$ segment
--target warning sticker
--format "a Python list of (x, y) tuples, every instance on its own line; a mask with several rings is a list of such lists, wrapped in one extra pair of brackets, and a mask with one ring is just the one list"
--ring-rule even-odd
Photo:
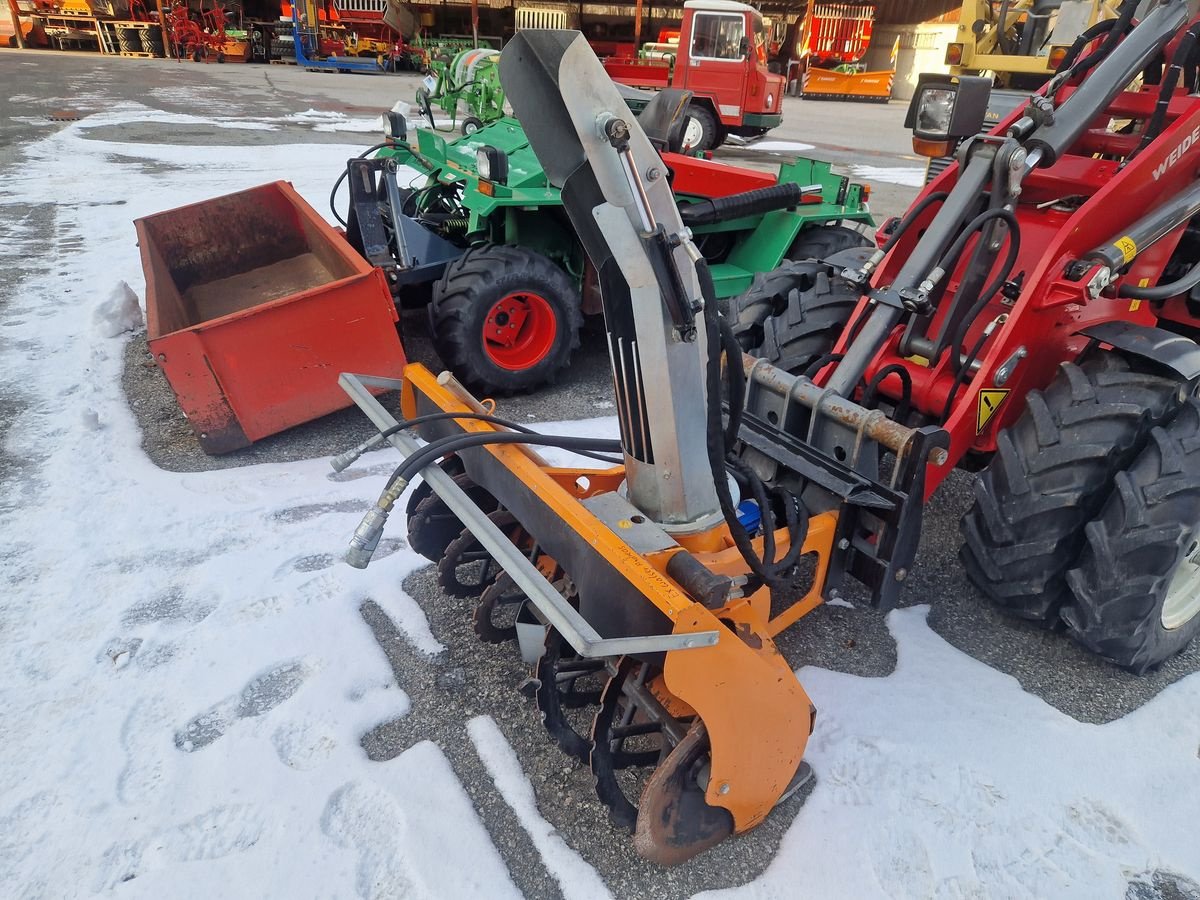
[(1130, 236), (1124, 236), (1115, 241), (1113, 245), (1122, 253), (1125, 262), (1127, 263), (1133, 260), (1137, 254), (1138, 249), (1135, 241)]
[(979, 392), (977, 414), (977, 434), (981, 433), (998, 410), (1010, 392), (1010, 389), (984, 389)]

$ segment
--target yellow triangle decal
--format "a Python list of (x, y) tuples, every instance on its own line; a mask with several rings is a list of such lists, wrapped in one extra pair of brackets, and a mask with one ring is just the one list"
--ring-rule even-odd
[(1010, 389), (984, 389), (979, 392), (977, 408), (977, 434), (981, 433), (998, 410), (1010, 392)]

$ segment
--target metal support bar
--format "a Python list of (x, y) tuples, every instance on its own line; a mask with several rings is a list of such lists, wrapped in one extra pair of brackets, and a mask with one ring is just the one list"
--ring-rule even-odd
[[(580, 656), (590, 658), (653, 653), (713, 646), (719, 641), (719, 632), (714, 631), (604, 639), (598, 634), (589, 622), (554, 589), (536, 567), (479, 508), (440, 466), (431, 463), (419, 472), (447, 506), (472, 532), (482, 545), (501, 565), (550, 625), (556, 629)], [(397, 426), (398, 422), (370, 392), (369, 388), (400, 391), (404, 381), (397, 379), (342, 373), (338, 383), (381, 432)], [(401, 431), (388, 435), (388, 442), (407, 457), (422, 447), (413, 437)]]

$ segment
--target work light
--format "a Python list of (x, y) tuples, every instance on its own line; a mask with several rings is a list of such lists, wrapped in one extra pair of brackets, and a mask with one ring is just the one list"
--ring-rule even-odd
[(476, 170), (480, 179), (502, 185), (506, 183), (508, 174), (508, 156), (501, 150), (488, 144), (476, 149)]
[(926, 73), (921, 75), (906, 116), (905, 127), (912, 129), (914, 152), (929, 156), (948, 156), (960, 139), (980, 133), (982, 129), (991, 87), (990, 78), (974, 76), (956, 76)]

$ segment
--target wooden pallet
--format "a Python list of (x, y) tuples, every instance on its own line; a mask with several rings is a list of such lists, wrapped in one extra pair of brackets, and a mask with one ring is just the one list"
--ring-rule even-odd
[(270, 61), (272, 65), (296, 65), (296, 62), (294, 58), (288, 58), (286, 59), (273, 59)]
[(145, 52), (123, 51), (119, 51), (119, 55), (122, 57), (135, 58), (156, 58), (154, 54)]

